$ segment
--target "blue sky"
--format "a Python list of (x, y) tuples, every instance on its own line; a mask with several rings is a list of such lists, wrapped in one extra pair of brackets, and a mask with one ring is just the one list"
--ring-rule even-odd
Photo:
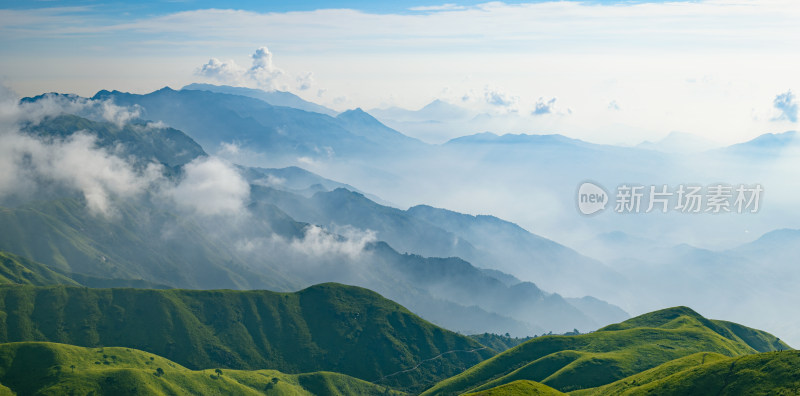
[[(49, 1), (7, 0), (4, 4), (4, 8), (13, 9), (36, 9), (58, 7), (90, 7), (97, 13), (121, 16), (134, 16), (139, 17), (199, 9), (218, 8), (231, 8), (262, 12), (312, 11), (320, 9), (341, 8), (355, 9), (373, 13), (407, 13), (418, 7), (438, 7), (446, 4), (458, 6), (471, 6), (487, 2), (482, 0), (460, 1), (379, 1), (353, 0), (345, 1), (321, 1), (301, 0), (278, 2), (280, 1), (230, 1), (222, 3), (218, 1), (202, 0), (140, 1), (135, 2), (125, 1), (110, 2), (86, 1), (71, 1), (53, 0)], [(585, 0), (586, 4), (623, 4), (646, 3), (663, 3), (665, 0)], [(541, 3), (546, 1), (538, 0), (525, 3)], [(526, 2), (506, 2), (510, 4), (518, 4)]]
[[(415, 109), (437, 98), (492, 118), (491, 129), (497, 132), (558, 132), (590, 141), (633, 144), (643, 140), (656, 140), (674, 131), (696, 134), (723, 142), (736, 142), (767, 132), (780, 132), (796, 128), (797, 116), (784, 114), (797, 108), (794, 94), (800, 90), (800, 56), (795, 49), (800, 39), (800, 5), (791, 0), (710, 0), (685, 2), (490, 2), (265, 2), (157, 1), (143, 2), (47, 1), (35, 2), (5, 1), (0, 11), (0, 80), (22, 96), (54, 91), (91, 95), (102, 88), (144, 93), (166, 86), (177, 88), (196, 81), (285, 90), (334, 109), (402, 107)], [(545, 114), (534, 110), (543, 102), (553, 109)], [(432, 139), (447, 139), (452, 130)], [(262, 57), (252, 58), (263, 46)], [(778, 96), (792, 100), (776, 103)]]

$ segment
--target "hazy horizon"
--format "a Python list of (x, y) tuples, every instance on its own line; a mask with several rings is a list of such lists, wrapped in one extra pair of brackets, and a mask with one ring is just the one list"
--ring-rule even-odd
[[(208, 3), (147, 2), (132, 6), (80, 2), (10, 2), (0, 13), (0, 45), (5, 55), (0, 62), (0, 80), (24, 97), (54, 91), (89, 96), (104, 88), (142, 94), (167, 86), (175, 88), (197, 81), (288, 91), (336, 110), (398, 107), (416, 110), (438, 98), (492, 118), (480, 127), (495, 133), (558, 133), (596, 143), (632, 145), (661, 139), (674, 131), (693, 134), (723, 144), (742, 142), (763, 134), (796, 129), (798, 104), (794, 93), (800, 85), (796, 67), (800, 58), (793, 50), (800, 31), (796, 26), (800, 8), (787, 1), (712, 1), (675, 2), (647, 1), (541, 2), (512, 4), (469, 2), (450, 3), (420, 2), (404, 5), (375, 5), (361, 1), (276, 3), (233, 2), (223, 10)], [(467, 134), (445, 128), (420, 131), (409, 128), (403, 132), (435, 143)]]

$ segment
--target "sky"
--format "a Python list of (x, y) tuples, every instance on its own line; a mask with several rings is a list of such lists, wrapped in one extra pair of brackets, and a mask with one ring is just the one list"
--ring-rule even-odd
[[(90, 96), (102, 89), (146, 93), (167, 86), (177, 89), (194, 81), (284, 90), (339, 111), (359, 107), (367, 110), (395, 106), (416, 110), (438, 98), (493, 120), (486, 127), (497, 133), (557, 133), (594, 142), (633, 145), (645, 140), (658, 140), (673, 132), (691, 133), (724, 145), (744, 141), (765, 133), (797, 129), (800, 82), (800, 23), (800, 4), (790, 0), (719, 0), (680, 2), (605, 1), (511, 2), (371, 2), (357, 0), (336, 2), (190, 1), (101, 2), (91, 1), (4, 1), (0, 14), (0, 81), (22, 97), (53, 91)], [(466, 133), (460, 130), (443, 130), (424, 138), (436, 143)]]

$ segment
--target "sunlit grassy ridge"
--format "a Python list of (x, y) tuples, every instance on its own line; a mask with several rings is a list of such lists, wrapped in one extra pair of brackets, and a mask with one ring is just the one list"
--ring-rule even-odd
[(790, 348), (775, 337), (767, 333), (729, 322), (708, 320), (687, 307), (676, 307), (643, 315), (589, 334), (569, 336), (543, 336), (529, 341), (502, 353), (434, 386), (424, 394), (448, 395), (488, 389), (519, 380), (537, 381), (561, 391), (570, 391), (598, 387), (630, 376), (673, 360), (700, 352), (711, 352), (731, 357)]
[(700, 353), (670, 362), (605, 386), (574, 393), (578, 396), (595, 395), (773, 395), (800, 395), (800, 351), (782, 351), (780, 352), (768, 352), (732, 358), (710, 353)]
[(345, 375), (327, 372), (319, 372), (292, 375), (273, 370), (246, 371), (225, 369), (218, 371), (211, 369), (194, 371), (156, 355), (134, 349), (118, 347), (86, 348), (62, 344), (34, 342), (0, 344), (0, 383), (5, 388), (0, 390), (0, 394), (39, 395), (187, 395), (191, 394), (218, 395), (362, 395), (402, 394), (393, 390)]
[(255, 369), (269, 368), (291, 373), (331, 371), (408, 390), (420, 390), (440, 380), (455, 374), (494, 354), (473, 340), (430, 324), (399, 305), (365, 289), (337, 284), (322, 284), (294, 293), (277, 293), (268, 291), (103, 289), (57, 286), (40, 287), (11, 285), (0, 286), (0, 342), (31, 341), (48, 341), (89, 347), (121, 346), (139, 349), (162, 356), (192, 369), (216, 368)]
[(467, 396), (551, 396), (566, 395), (550, 387), (537, 382), (525, 380), (518, 380), (510, 383), (486, 390), (467, 394)]

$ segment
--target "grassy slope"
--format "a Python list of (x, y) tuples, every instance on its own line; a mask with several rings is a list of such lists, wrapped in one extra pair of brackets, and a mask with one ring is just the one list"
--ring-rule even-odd
[(486, 390), (468, 394), (466, 396), (551, 396), (566, 395), (550, 387), (537, 382), (525, 380), (519, 380)]
[[(273, 370), (244, 371), (224, 369), (221, 376), (212, 369), (193, 371), (159, 356), (134, 349), (117, 347), (87, 348), (55, 343), (25, 342), (0, 344), (0, 383), (9, 390), (18, 394), (33, 395), (81, 394), (108, 395), (172, 395), (176, 394), (299, 395), (338, 395), (343, 394), (382, 395), (386, 388), (341, 374), (322, 372), (292, 375)], [(160, 367), (164, 375), (155, 375)], [(388, 394), (400, 394), (391, 390)]]
[(599, 388), (578, 392), (577, 395), (704, 395), (800, 395), (800, 351), (782, 351), (780, 352), (769, 352), (732, 358), (714, 354), (697, 354), (661, 365), (655, 368)]
[(54, 284), (79, 285), (75, 281), (63, 275), (56, 272), (41, 264), (7, 252), (0, 251), (0, 284), (25, 284), (38, 286)]
[[(110, 219), (94, 215), (87, 210), (84, 202), (78, 198), (62, 198), (57, 200), (32, 202), (13, 208), (0, 208), (0, 249), (29, 258), (64, 273), (78, 273), (100, 278), (144, 279), (154, 283), (187, 288), (274, 288), (286, 290), (294, 283), (273, 270), (268, 277), (243, 266), (243, 262), (233, 251), (209, 239), (198, 225), (184, 220), (169, 212), (152, 209), (146, 205), (132, 201), (115, 201), (116, 218)], [(164, 228), (171, 230), (175, 234), (166, 238)]]
[(770, 334), (728, 322), (708, 320), (687, 307), (678, 307), (646, 314), (615, 325), (608, 326), (593, 333), (573, 336), (545, 336), (534, 339), (502, 353), (436, 385), (424, 394), (454, 394), (491, 388), (518, 380), (531, 380), (543, 383), (561, 391), (570, 391), (601, 386), (657, 366), (663, 363), (699, 352), (713, 352), (728, 356), (741, 356), (754, 353), (790, 348)]
[(381, 383), (410, 390), (421, 390), (440, 380), (456, 374), (493, 354), (489, 349), (468, 352), (482, 347), (478, 342), (427, 323), (401, 306), (366, 289), (335, 284), (322, 284), (294, 293), (277, 293), (268, 291), (96, 289), (58, 286), (42, 287), (0, 285), (0, 342), (31, 341), (50, 341), (89, 347), (104, 346), (124, 346), (154, 353), (194, 369), (217, 367), (244, 369), (272, 368), (286, 372), (335, 371), (370, 381), (379, 381), (383, 377), (415, 366), (420, 362), (437, 357), (420, 365), (417, 369), (385, 378)]

